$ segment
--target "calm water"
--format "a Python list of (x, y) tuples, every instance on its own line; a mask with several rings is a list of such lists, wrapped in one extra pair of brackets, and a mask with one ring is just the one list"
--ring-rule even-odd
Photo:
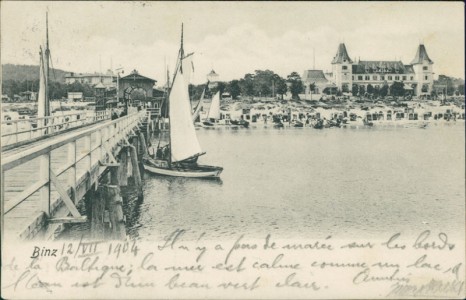
[(220, 181), (163, 177), (145, 174), (144, 200), (138, 202), (135, 198), (128, 204), (127, 231), (131, 237), (146, 240), (161, 239), (176, 229), (185, 229), (193, 239), (205, 231), (208, 238), (235, 238), (244, 232), (250, 237), (263, 238), (268, 232), (278, 238), (298, 237), (307, 238), (321, 238), (330, 235), (341, 238), (350, 237), (376, 237), (400, 232), (410, 235), (416, 235), (426, 229), (464, 235), (465, 180), (464, 123), (451, 126), (431, 126), (426, 129), (413, 128), (369, 129), (334, 129), (316, 130), (308, 128), (284, 129), (202, 129), (197, 131), (200, 142), (207, 154), (200, 159), (200, 163), (224, 166)]

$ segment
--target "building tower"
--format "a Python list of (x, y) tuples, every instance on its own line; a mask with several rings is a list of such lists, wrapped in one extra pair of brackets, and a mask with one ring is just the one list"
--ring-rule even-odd
[(341, 92), (350, 92), (352, 88), (352, 66), (353, 62), (350, 58), (348, 54), (344, 43), (340, 43), (336, 55), (332, 61), (332, 74), (333, 80), (337, 87)]
[(416, 95), (419, 96), (432, 93), (433, 84), (433, 61), (429, 58), (424, 45), (420, 44), (417, 50), (416, 56), (411, 63), (414, 70), (417, 83), (415, 90), (416, 90)]
[(219, 76), (219, 74), (218, 74), (212, 69), (210, 73), (208, 74), (207, 75), (207, 79), (209, 83), (208, 88), (213, 88), (218, 86)]

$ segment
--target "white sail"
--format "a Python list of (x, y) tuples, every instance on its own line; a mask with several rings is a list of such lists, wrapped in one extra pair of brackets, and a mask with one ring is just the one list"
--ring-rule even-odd
[[(39, 84), (38, 103), (38, 113), (36, 117), (41, 118), (45, 117), (46, 98), (46, 73), (44, 63), (44, 59), (42, 49), (40, 52), (40, 70), (39, 74), (40, 78)], [(40, 120), (38, 125), (43, 125), (43, 120)]]
[(171, 161), (174, 162), (181, 161), (201, 153), (202, 152), (195, 130), (192, 120), (191, 109), (187, 84), (183, 75), (179, 70), (175, 78), (170, 94), (169, 99), (170, 136), (171, 144)]
[(193, 75), (193, 57), (192, 53), (184, 57), (182, 61), (182, 65), (183, 75), (186, 81), (186, 86), (189, 86), (190, 82), (191, 83)]
[(207, 84), (203, 91), (201, 95), (200, 99), (192, 115), (193, 122), (197, 119), (200, 113), (200, 112), (203, 107), (203, 101), (205, 93), (205, 91), (207, 87)]
[(192, 114), (192, 118), (193, 122), (197, 119), (203, 106), (202, 103), (202, 96), (194, 111)]
[(216, 119), (216, 120), (220, 118), (220, 92), (217, 92), (212, 99), (211, 104), (209, 110), (207, 119)]

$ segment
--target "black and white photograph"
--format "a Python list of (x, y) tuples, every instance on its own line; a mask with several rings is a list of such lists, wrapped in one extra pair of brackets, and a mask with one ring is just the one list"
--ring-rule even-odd
[(465, 299), (465, 242), (465, 3), (453, 2), (159, 1), (1, 1), (1, 292), (5, 299)]

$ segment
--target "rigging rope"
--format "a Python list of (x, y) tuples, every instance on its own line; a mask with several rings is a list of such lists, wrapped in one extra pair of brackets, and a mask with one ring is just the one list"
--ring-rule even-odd
[[(51, 64), (53, 74), (55, 82), (56, 81), (57, 81), (55, 70), (53, 66), (52, 55), (51, 57), (51, 52), (49, 51), (50, 64)], [(59, 102), (60, 111), (62, 115), (62, 117), (64, 117), (64, 113), (61, 103), (60, 99)], [(50, 95), (48, 95), (49, 97), (48, 101), (49, 101), (50, 104)], [(49, 86), (50, 88), (50, 85)]]

